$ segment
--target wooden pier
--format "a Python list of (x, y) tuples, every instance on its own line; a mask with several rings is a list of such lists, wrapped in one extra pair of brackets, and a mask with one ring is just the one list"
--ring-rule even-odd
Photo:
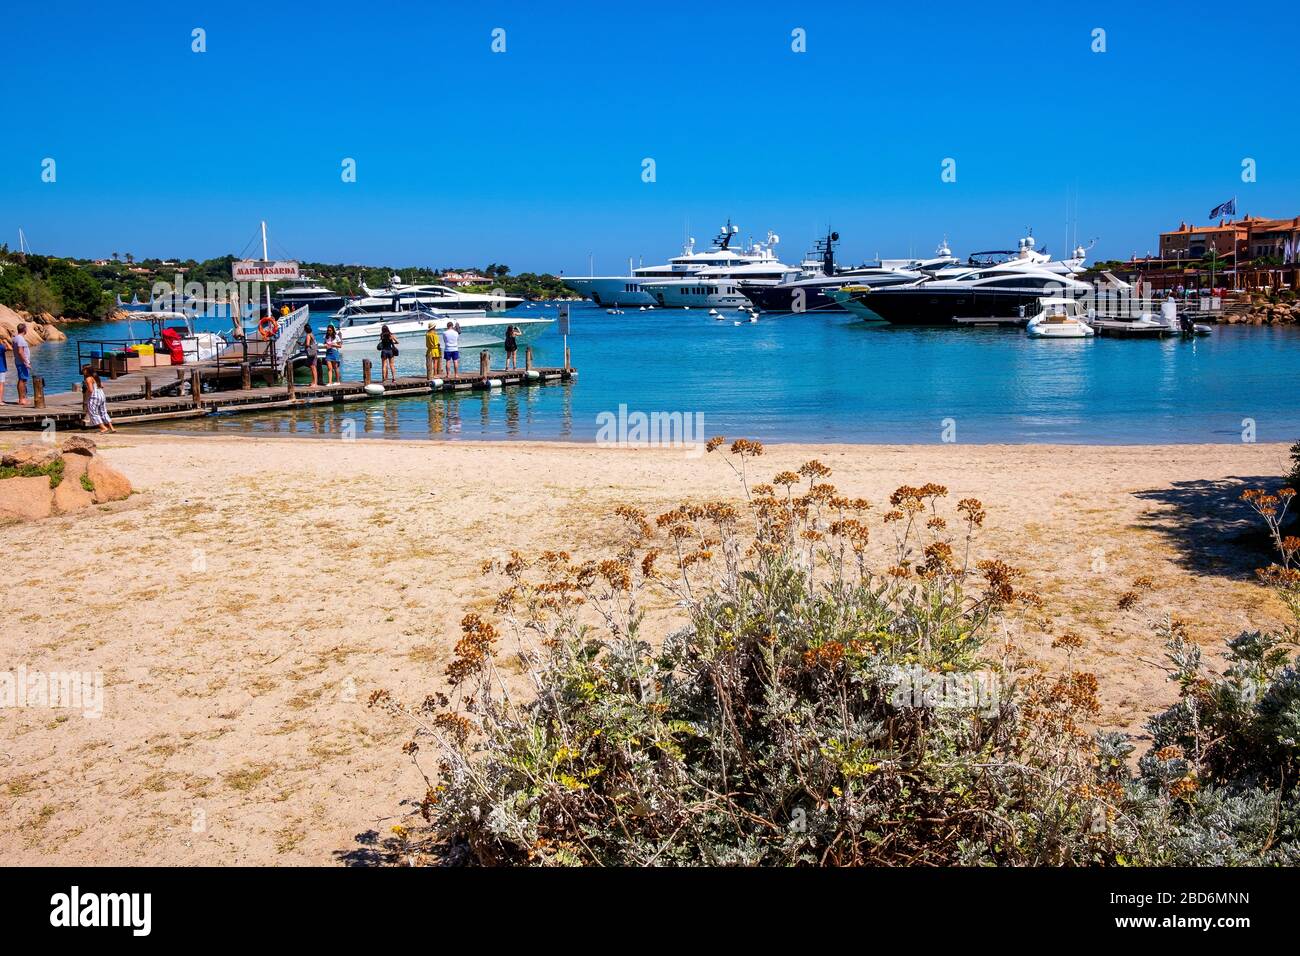
[[(254, 388), (248, 368), (207, 362), (142, 370), (102, 381), (114, 425), (205, 417), (212, 415), (299, 409), (323, 405), (450, 392), (533, 385), (574, 379), (578, 371), (570, 367), (521, 368), (513, 370), (493, 369), (487, 366), (486, 352), (477, 371), (437, 377), (409, 376), (385, 383), (381, 394), (372, 394), (371, 360), (363, 360), (363, 380), (315, 386), (286, 382)], [(51, 422), (61, 428), (88, 428), (82, 394), (78, 391), (44, 394), (43, 380), (38, 377), (29, 384), (33, 405), (0, 404), (0, 429), (41, 429)]]

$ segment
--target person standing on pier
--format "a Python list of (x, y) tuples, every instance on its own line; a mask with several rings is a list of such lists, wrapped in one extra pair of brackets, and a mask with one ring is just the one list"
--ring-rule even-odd
[(4, 397), (5, 392), (8, 368), (6, 356), (9, 346), (0, 340), (0, 405), (6, 404)]
[(317, 365), (318, 359), (318, 349), (312, 328), (309, 324), (305, 327), (304, 349), (311, 373), (311, 386), (319, 385)]
[(30, 347), (25, 337), (27, 327), (26, 323), (18, 323), (16, 333), (12, 338), (11, 345), (15, 362), (17, 395), (19, 406), (30, 404), (26, 399), (27, 383), (32, 379), (30, 356)]
[(377, 347), (381, 355), (381, 382), (396, 381), (395, 364), (394, 359), (399, 353), (397, 340), (387, 325), (382, 325), (380, 337)]
[(88, 365), (82, 370), (83, 376), (83, 390), (86, 397), (86, 406), (90, 424), (98, 426), (100, 432), (115, 432), (108, 410), (106, 396), (99, 377)]
[(341, 382), (339, 366), (341, 359), (341, 340), (334, 326), (330, 323), (327, 327), (324, 340), (326, 350), (327, 372), (327, 385)]
[(442, 333), (442, 349), (447, 365), (447, 374), (452, 375), (459, 375), (459, 332), (454, 326), (452, 322), (448, 321)]
[(426, 332), (425, 342), (426, 348), (426, 377), (430, 379), (442, 373), (442, 362), (441, 339), (435, 323), (430, 323), (429, 327)]
[(517, 356), (518, 344), (517, 337), (520, 330), (516, 327), (512, 325), (507, 328), (505, 339), (506, 367), (507, 370), (517, 370)]

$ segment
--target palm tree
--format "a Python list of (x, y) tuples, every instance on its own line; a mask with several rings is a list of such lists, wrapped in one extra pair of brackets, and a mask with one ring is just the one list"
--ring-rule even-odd
[(116, 252), (112, 252), (112, 258), (115, 262), (119, 260), (119, 253), (115, 251)]
[(125, 259), (128, 265), (132, 264), (134, 261), (134, 255), (129, 252), (125, 254)]

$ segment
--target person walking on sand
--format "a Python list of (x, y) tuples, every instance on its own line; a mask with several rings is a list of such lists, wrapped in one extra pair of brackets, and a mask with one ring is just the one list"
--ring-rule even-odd
[(506, 365), (506, 370), (517, 370), (517, 358), (518, 342), (517, 337), (520, 331), (517, 327), (512, 325), (507, 327), (505, 339)]
[(327, 327), (324, 339), (327, 367), (327, 385), (341, 382), (339, 366), (341, 359), (341, 339), (334, 326), (330, 323)]
[(17, 326), (16, 332), (11, 341), (11, 347), (15, 362), (17, 398), (19, 406), (31, 404), (26, 398), (27, 390), (27, 383), (32, 379), (30, 356), (30, 347), (25, 337), (27, 327), (26, 323), (20, 322)]
[(447, 373), (451, 375), (459, 375), (459, 331), (452, 322), (448, 321), (442, 333), (442, 351), (446, 361)]
[(429, 380), (441, 374), (442, 353), (440, 336), (435, 323), (431, 322), (426, 332), (425, 340), (426, 350), (426, 376)]
[(317, 365), (318, 357), (318, 346), (312, 329), (309, 324), (305, 328), (304, 348), (311, 374), (311, 383), (313, 387), (319, 385)]
[(387, 325), (382, 325), (380, 337), (376, 347), (381, 353), (381, 382), (396, 381), (395, 366), (394, 359), (399, 353), (397, 341)]
[(90, 424), (98, 427), (100, 432), (116, 432), (107, 408), (107, 402), (105, 393), (98, 375), (89, 365), (82, 369), (83, 379), (83, 390), (86, 397), (86, 406)]
[(6, 404), (4, 394), (6, 386), (8, 367), (6, 353), (9, 349), (8, 345), (0, 340), (0, 405)]

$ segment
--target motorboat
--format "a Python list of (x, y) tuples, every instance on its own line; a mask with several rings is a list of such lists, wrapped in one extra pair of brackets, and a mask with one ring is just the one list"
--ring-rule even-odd
[(347, 297), (323, 286), (318, 280), (304, 276), (291, 282), (289, 286), (272, 294), (272, 301), (277, 309), (285, 306), (295, 309), (305, 305), (313, 312), (334, 312), (343, 307)]
[(418, 306), (436, 311), (501, 313), (522, 304), (524, 298), (497, 293), (471, 293), (461, 292), (444, 285), (430, 284), (406, 284), (401, 282), (400, 276), (394, 275), (385, 289), (373, 290), (362, 281), (361, 287), (365, 295), (348, 303), (348, 308), (355, 312), (394, 312)]
[(1040, 300), (1041, 311), (1027, 322), (1026, 335), (1037, 338), (1090, 338), (1096, 334), (1087, 321), (1088, 316), (1082, 302), (1076, 299), (1055, 297), (1046, 297)]
[(383, 312), (369, 312), (349, 305), (339, 312), (333, 320), (345, 347), (368, 344), (373, 347), (385, 325), (399, 341), (423, 337), (431, 326), (442, 330), (449, 322), (459, 327), (461, 349), (499, 346), (504, 343), (508, 328), (513, 326), (520, 330), (517, 339), (522, 345), (530, 342), (555, 320), (542, 318), (494, 317), (482, 310), (439, 311), (418, 304), (409, 308)]

